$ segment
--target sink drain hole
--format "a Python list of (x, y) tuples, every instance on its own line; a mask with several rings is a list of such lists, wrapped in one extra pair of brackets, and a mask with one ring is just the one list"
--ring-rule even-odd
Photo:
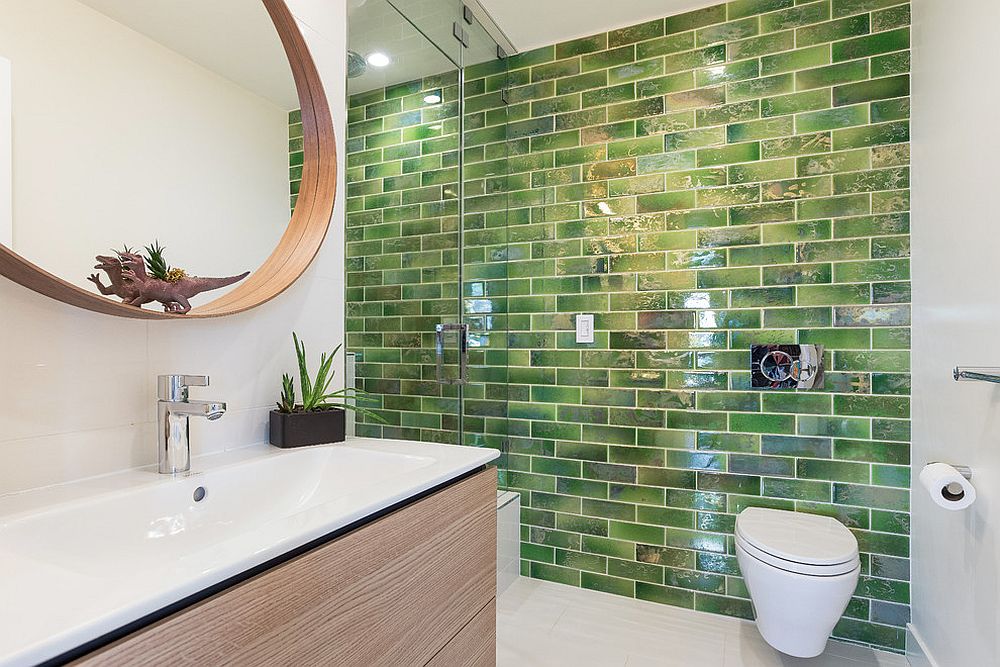
[(206, 489), (200, 486), (196, 488), (193, 494), (193, 498), (195, 502), (200, 502), (206, 497), (207, 493)]

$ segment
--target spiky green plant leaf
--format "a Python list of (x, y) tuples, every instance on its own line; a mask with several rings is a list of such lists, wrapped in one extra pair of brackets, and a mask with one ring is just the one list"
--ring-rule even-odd
[(146, 264), (147, 270), (151, 276), (160, 280), (167, 280), (171, 268), (167, 263), (164, 256), (165, 247), (161, 246), (157, 240), (152, 245), (144, 246), (147, 254), (144, 258)]

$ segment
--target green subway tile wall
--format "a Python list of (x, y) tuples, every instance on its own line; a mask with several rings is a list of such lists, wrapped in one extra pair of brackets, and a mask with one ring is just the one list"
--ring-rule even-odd
[(303, 130), (301, 114), (301, 110), (294, 110), (289, 113), (289, 167), (290, 189), (290, 209), (294, 212), (301, 183), (303, 164)]
[[(833, 515), (850, 527), (861, 543), (863, 570), (858, 589), (834, 635), (900, 652), (909, 615), (909, 5), (895, 0), (739, 0), (521, 54), (508, 59), (506, 75), (497, 63), (466, 70), (464, 257), (459, 250), (459, 90), (453, 74), (355, 96), (350, 100), (348, 139), (348, 347), (361, 354), (359, 385), (375, 393), (389, 425), (360, 424), (362, 434), (456, 442), (459, 393), (434, 382), (433, 325), (464, 313), (479, 326), (464, 414), (467, 431), (511, 439), (506, 484), (522, 493), (522, 571), (525, 575), (705, 611), (749, 617), (752, 609), (734, 557), (733, 524), (742, 507), (758, 505)], [(754, 392), (749, 386), (749, 346), (754, 342), (824, 344), (828, 371), (823, 392)], [(579, 312), (596, 313), (595, 344), (575, 344), (572, 317)], [(424, 108), (423, 92), (444, 88), (445, 104)], [(507, 107), (498, 91), (509, 86)]]

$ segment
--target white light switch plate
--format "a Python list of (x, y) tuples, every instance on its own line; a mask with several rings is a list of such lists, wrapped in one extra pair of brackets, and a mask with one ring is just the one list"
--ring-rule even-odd
[(594, 343), (594, 314), (578, 314), (576, 317), (576, 343)]

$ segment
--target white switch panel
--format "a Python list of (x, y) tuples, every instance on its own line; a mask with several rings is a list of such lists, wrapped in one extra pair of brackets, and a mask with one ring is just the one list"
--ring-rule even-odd
[(576, 343), (594, 343), (594, 314), (578, 314), (576, 317)]

